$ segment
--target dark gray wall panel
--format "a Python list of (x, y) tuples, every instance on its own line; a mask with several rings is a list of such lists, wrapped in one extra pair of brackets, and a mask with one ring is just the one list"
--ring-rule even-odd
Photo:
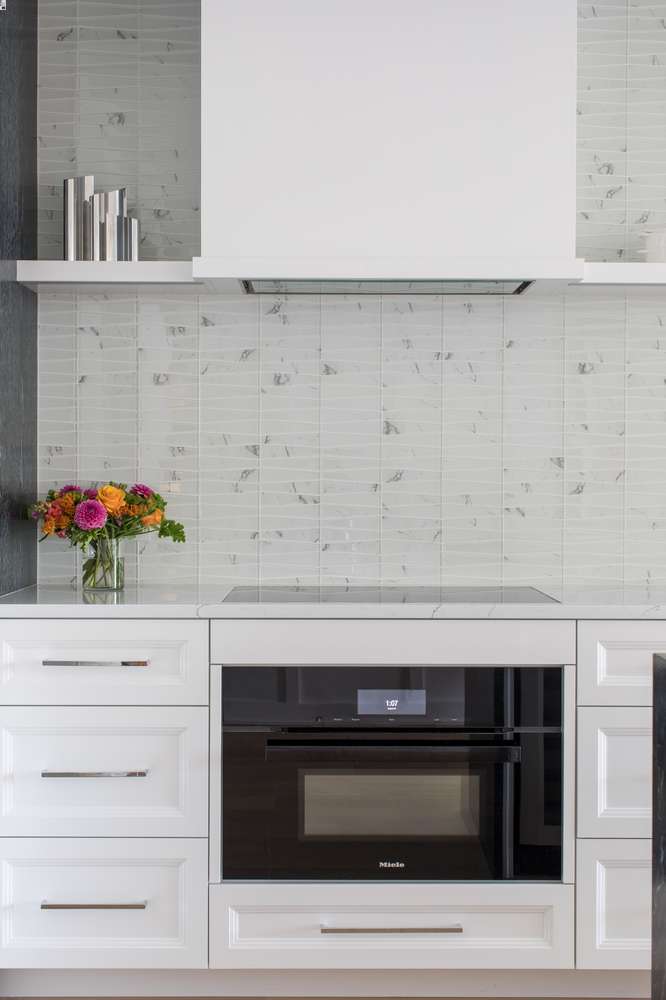
[(37, 0), (8, 0), (6, 11), (0, 13), (0, 244), (0, 417), (0, 593), (5, 593), (36, 582), (36, 534), (34, 525), (24, 518), (25, 505), (34, 498), (36, 490), (37, 359), (37, 296), (11, 280), (11, 266), (4, 262), (36, 256), (36, 130), (37, 86)]

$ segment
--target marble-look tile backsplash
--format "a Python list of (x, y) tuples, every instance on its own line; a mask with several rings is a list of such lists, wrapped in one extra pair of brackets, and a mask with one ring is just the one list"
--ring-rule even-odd
[(649, 0), (579, 0), (577, 138), (578, 255), (591, 260), (641, 260), (644, 247), (643, 235), (648, 229), (666, 227), (666, 3)]
[[(225, 297), (166, 290), (101, 295), (59, 291), (40, 296), (40, 489), (78, 479), (86, 483), (108, 478), (153, 482), (168, 496), (170, 513), (187, 524), (188, 543), (182, 547), (150, 538), (128, 553), (128, 575), (146, 582), (235, 583), (410, 583), (666, 584), (666, 296), (649, 289), (626, 296), (578, 288), (564, 297), (480, 298)], [(76, 556), (55, 538), (40, 546), (40, 579), (59, 582), (76, 574)]]
[(140, 255), (142, 259), (188, 259), (200, 252), (200, 0), (49, 0), (39, 5), (38, 157), (39, 161), (39, 258), (62, 258), (62, 178), (92, 172), (98, 190), (127, 186), (130, 212), (139, 218), (141, 227)]

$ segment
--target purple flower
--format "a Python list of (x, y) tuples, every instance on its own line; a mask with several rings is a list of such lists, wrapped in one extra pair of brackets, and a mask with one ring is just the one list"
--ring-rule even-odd
[(107, 513), (103, 505), (97, 500), (91, 499), (87, 499), (78, 504), (75, 510), (74, 519), (75, 524), (83, 531), (92, 531), (100, 528), (104, 526), (107, 520)]
[(60, 496), (70, 492), (80, 492), (80, 487), (72, 484), (68, 484), (63, 486), (60, 490), (58, 494)]
[(147, 499), (154, 495), (154, 491), (150, 487), (144, 484), (138, 483), (132, 487), (130, 492), (134, 494), (142, 497)]
[(89, 489), (84, 490), (84, 496), (89, 499), (97, 499), (97, 490), (92, 488), (87, 488)]

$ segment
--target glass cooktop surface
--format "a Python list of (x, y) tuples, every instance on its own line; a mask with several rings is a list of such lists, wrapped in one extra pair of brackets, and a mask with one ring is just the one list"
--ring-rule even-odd
[(263, 587), (245, 586), (235, 587), (225, 597), (223, 603), (277, 604), (292, 603), (315, 604), (416, 604), (470, 603), (489, 604), (526, 604), (559, 603), (556, 599), (536, 588), (527, 586), (487, 587), (462, 586), (452, 587), (433, 587), (423, 586), (409, 587), (339, 586), (305, 587), (276, 585)]

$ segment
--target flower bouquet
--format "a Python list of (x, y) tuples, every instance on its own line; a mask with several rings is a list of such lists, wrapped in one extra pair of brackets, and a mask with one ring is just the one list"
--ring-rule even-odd
[(42, 540), (51, 535), (69, 539), (70, 545), (80, 547), (86, 555), (82, 569), (83, 589), (122, 590), (124, 583), (124, 561), (118, 553), (121, 539), (130, 539), (149, 532), (157, 532), (159, 537), (170, 538), (175, 542), (185, 542), (184, 525), (165, 517), (166, 501), (149, 486), (138, 483), (128, 489), (125, 484), (110, 482), (97, 488), (84, 489), (75, 485), (67, 485), (58, 490), (50, 490), (45, 499), (31, 506), (31, 516), (41, 523)]

